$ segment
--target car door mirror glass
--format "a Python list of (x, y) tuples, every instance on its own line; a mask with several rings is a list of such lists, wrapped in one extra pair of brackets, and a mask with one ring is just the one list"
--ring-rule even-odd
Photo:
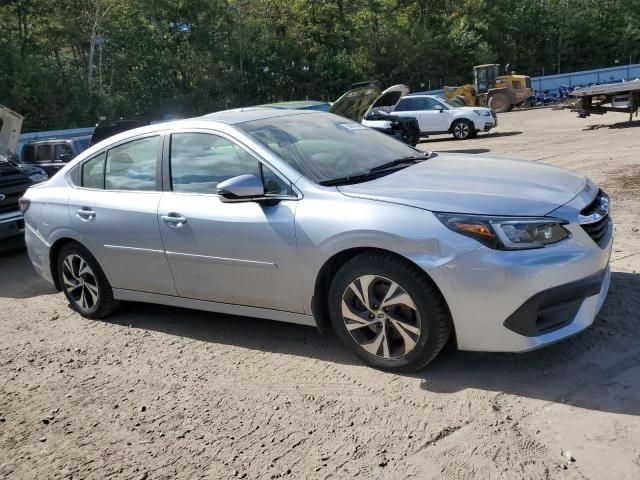
[(233, 177), (217, 184), (217, 192), (223, 202), (232, 202), (251, 201), (264, 199), (265, 191), (262, 180), (254, 175), (248, 174)]
[(433, 108), (433, 109), (441, 112), (443, 111), (443, 107), (440, 105), (435, 105)]

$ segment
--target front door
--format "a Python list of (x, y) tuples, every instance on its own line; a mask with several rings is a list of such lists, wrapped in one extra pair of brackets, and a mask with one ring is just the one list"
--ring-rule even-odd
[(93, 252), (113, 287), (161, 294), (176, 295), (172, 275), (164, 252), (158, 224), (157, 211), (161, 195), (157, 164), (161, 149), (161, 137), (156, 135), (137, 139), (114, 147), (87, 160), (81, 167), (81, 187), (72, 189), (68, 202), (69, 214), (74, 230), (79, 233), (83, 241)]
[[(231, 139), (222, 135), (200, 132), (172, 133), (169, 152), (170, 180), (159, 206), (158, 215), (163, 242), (179, 296), (188, 298), (303, 313), (300, 280), (300, 260), (297, 252), (294, 227), (294, 217), (297, 201), (290, 184)], [(267, 195), (271, 195), (275, 200), (268, 202), (223, 203), (215, 192), (218, 182), (243, 174), (252, 174), (263, 179)]]
[(434, 99), (427, 97), (414, 97), (414, 107), (416, 111), (419, 124), (422, 132), (446, 132), (449, 128), (449, 117), (445, 109), (447, 108)]

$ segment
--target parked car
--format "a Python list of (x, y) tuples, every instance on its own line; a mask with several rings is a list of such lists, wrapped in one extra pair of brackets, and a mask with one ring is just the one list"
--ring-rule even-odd
[(409, 92), (409, 88), (404, 85), (395, 85), (383, 91), (377, 82), (365, 82), (355, 84), (351, 90), (341, 96), (330, 108), (329, 112), (339, 115), (391, 136), (409, 145), (414, 146), (420, 141), (419, 125), (414, 117), (394, 114), (391, 113), (402, 96)]
[(35, 183), (45, 181), (47, 177), (42, 170), (36, 167), (19, 166), (12, 160), (20, 134), (23, 117), (6, 107), (0, 105), (0, 247), (4, 247), (8, 244), (13, 245), (21, 240), (24, 233), (24, 223), (22, 214), (19, 207), (19, 199), (24, 195), (25, 191)]
[(142, 301), (333, 328), (342, 342), (372, 366), (399, 371), (419, 369), (435, 357), (452, 334), (459, 349), (510, 352), (533, 350), (575, 334), (591, 325), (607, 294), (612, 235), (608, 198), (594, 183), (574, 173), (544, 164), (485, 156), (422, 152), (350, 120), (327, 113), (293, 110), (253, 109), (215, 113), (201, 118), (150, 126), (119, 134), (85, 151), (46, 184), (29, 189), (23, 200), (29, 255), (36, 270), (65, 294), (72, 308), (88, 318), (109, 316), (122, 300)]
[(267, 104), (258, 105), (258, 107), (265, 108), (290, 109), (312, 110), (315, 111), (330, 111), (331, 103), (319, 101), (293, 101), (279, 102)]
[(403, 95), (392, 112), (417, 118), (421, 135), (451, 133), (455, 139), (462, 140), (475, 137), (478, 132), (487, 132), (498, 126), (497, 116), (492, 109), (484, 107), (464, 107), (452, 102), (441, 97), (421, 94)]
[(92, 146), (99, 142), (117, 134), (136, 128), (137, 128), (151, 124), (148, 120), (127, 119), (122, 119), (114, 121), (107, 121), (99, 123), (96, 127), (90, 140), (90, 146)]
[(21, 153), (20, 164), (27, 166), (36, 166), (42, 169), (51, 177), (64, 166), (69, 161), (88, 148), (91, 136), (79, 136), (81, 137), (63, 138), (51, 138), (34, 140), (24, 144)]

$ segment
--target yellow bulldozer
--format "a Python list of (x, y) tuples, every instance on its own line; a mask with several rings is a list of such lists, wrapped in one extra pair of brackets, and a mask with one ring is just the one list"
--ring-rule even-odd
[(500, 73), (500, 64), (487, 64), (473, 67), (474, 83), (455, 87), (444, 87), (444, 97), (463, 106), (488, 106), (498, 113), (510, 111), (515, 106), (522, 104), (532, 93), (530, 76), (518, 75), (513, 72), (502, 75)]

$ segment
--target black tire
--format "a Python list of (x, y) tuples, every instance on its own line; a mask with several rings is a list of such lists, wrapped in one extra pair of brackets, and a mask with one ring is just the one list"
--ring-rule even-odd
[(455, 140), (466, 140), (475, 137), (476, 133), (474, 124), (470, 121), (466, 119), (459, 119), (454, 121), (451, 127), (451, 132)]
[[(400, 372), (409, 372), (421, 369), (436, 357), (448, 340), (452, 324), (449, 311), (443, 297), (425, 273), (413, 265), (391, 254), (372, 251), (363, 253), (353, 258), (339, 269), (332, 281), (328, 297), (331, 322), (340, 340), (357, 355), (370, 365), (385, 370)], [(409, 297), (415, 307), (415, 321), (420, 330), (417, 335), (411, 334), (413, 345), (407, 353), (407, 344), (398, 333), (399, 328), (391, 326), (391, 319), (379, 320), (372, 314), (363, 313), (369, 318), (373, 318), (365, 328), (356, 327), (359, 332), (378, 338), (380, 330), (385, 329), (384, 342), (388, 342), (385, 348), (378, 349), (379, 354), (373, 354), (365, 350), (348, 329), (347, 322), (352, 326), (357, 324), (342, 315), (343, 301), (349, 294), (351, 285), (360, 282), (360, 277), (373, 276), (377, 279), (382, 277), (390, 282), (395, 282)], [(382, 294), (377, 295), (375, 282), (371, 282), (367, 290), (369, 299), (381, 298)], [(385, 358), (391, 351), (391, 343), (396, 341), (395, 346), (402, 345), (402, 353)], [(378, 312), (382, 312), (384, 303), (380, 303)], [(405, 307), (401, 303), (396, 302), (400, 309)], [(372, 322), (379, 322), (379, 326), (374, 327)], [(396, 311), (388, 316), (397, 316)]]
[(509, 111), (513, 108), (509, 99), (506, 94), (500, 93), (496, 93), (490, 97), (488, 102), (488, 106), (497, 113), (504, 113)]
[[(68, 301), (71, 308), (87, 318), (98, 319), (109, 315), (117, 309), (119, 302), (114, 300), (112, 288), (99, 264), (90, 252), (83, 246), (76, 242), (70, 242), (62, 247), (57, 258), (57, 270), (59, 283)], [(79, 271), (82, 265), (81, 261), (85, 262), (88, 266), (83, 273)], [(76, 282), (75, 286), (70, 286), (72, 282)], [(93, 295), (96, 290), (98, 295)], [(81, 300), (84, 295), (85, 301)]]

